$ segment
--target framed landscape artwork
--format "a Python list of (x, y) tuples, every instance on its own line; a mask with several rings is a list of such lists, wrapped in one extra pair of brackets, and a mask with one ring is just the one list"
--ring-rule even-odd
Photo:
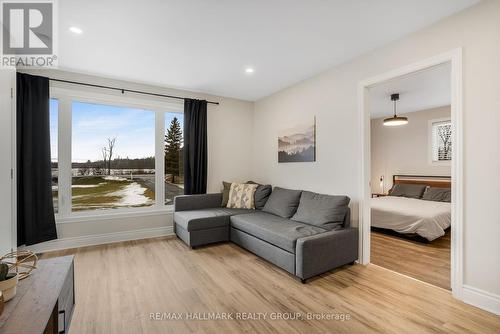
[(310, 122), (301, 124), (292, 128), (280, 131), (278, 135), (278, 163), (295, 162), (312, 162), (316, 161), (316, 121), (315, 117)]

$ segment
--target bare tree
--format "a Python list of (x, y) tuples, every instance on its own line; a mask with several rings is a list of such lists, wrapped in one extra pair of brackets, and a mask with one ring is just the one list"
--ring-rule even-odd
[(105, 174), (107, 167), (107, 151), (106, 147), (103, 147), (102, 150), (102, 154), (104, 166), (103, 165), (104, 174)]
[(116, 139), (116, 137), (112, 138), (108, 138), (107, 140), (108, 142), (108, 146), (106, 150), (108, 154), (108, 175), (111, 175), (111, 163), (113, 154), (113, 150), (115, 145)]
[(451, 160), (451, 148), (452, 150), (451, 136), (452, 132), (451, 125), (445, 125), (447, 126), (442, 126), (438, 127), (438, 134), (442, 141), (443, 145), (439, 153), (442, 155), (442, 159), (445, 160)]

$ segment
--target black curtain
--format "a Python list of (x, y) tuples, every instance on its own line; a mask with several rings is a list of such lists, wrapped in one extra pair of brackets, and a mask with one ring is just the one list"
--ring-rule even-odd
[(184, 194), (202, 194), (206, 193), (207, 183), (207, 101), (203, 100), (185, 99), (184, 102)]
[(50, 137), (49, 112), (49, 82), (48, 78), (17, 73), (17, 241), (18, 245), (29, 245), (50, 240), (57, 238), (52, 196)]

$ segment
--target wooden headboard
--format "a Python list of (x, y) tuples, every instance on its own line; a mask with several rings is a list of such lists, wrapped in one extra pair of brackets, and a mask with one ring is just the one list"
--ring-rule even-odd
[(397, 184), (419, 184), (426, 185), (430, 187), (451, 188), (451, 176), (439, 176), (417, 175), (393, 175), (393, 186)]

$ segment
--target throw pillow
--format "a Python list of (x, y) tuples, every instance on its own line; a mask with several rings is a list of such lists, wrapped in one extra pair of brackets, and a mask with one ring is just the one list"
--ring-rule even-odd
[(227, 208), (250, 209), (255, 209), (254, 195), (258, 185), (254, 184), (246, 184), (232, 183), (229, 194), (229, 199), (227, 204)]

